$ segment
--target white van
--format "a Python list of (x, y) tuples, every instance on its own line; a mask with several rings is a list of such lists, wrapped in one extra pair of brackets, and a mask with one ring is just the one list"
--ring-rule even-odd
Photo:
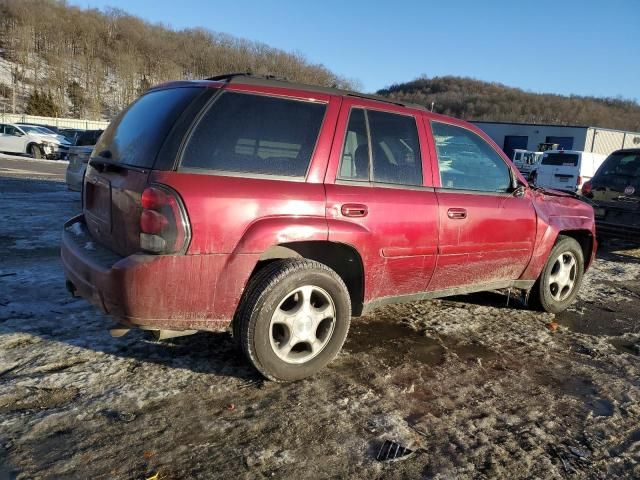
[(575, 192), (579, 190), (585, 182), (591, 179), (598, 168), (606, 159), (605, 155), (573, 150), (550, 150), (543, 153), (540, 162), (532, 176), (536, 185), (547, 188)]

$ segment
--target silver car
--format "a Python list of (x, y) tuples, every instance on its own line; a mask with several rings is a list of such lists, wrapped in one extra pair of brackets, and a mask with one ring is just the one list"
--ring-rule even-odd
[(74, 145), (69, 148), (68, 158), (69, 162), (66, 173), (66, 182), (69, 189), (75, 191), (81, 191), (86, 167), (94, 147), (100, 136), (103, 130), (88, 130), (78, 134)]

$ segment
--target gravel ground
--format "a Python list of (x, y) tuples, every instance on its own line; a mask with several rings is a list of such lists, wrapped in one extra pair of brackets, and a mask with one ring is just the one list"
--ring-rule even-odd
[[(139, 330), (116, 340), (106, 330), (112, 322), (82, 300), (74, 300), (66, 293), (57, 250), (62, 222), (79, 209), (79, 197), (57, 182), (0, 178), (0, 478), (149, 478), (296, 478), (640, 478), (640, 251), (624, 243), (604, 243), (575, 306), (558, 316), (529, 311), (513, 293), (493, 292), (385, 308), (354, 321), (344, 350), (328, 368), (310, 380), (284, 385), (263, 381), (236, 350), (229, 333), (204, 333), (157, 343)], [(385, 439), (394, 440), (415, 452), (401, 461), (377, 462), (375, 455)]]

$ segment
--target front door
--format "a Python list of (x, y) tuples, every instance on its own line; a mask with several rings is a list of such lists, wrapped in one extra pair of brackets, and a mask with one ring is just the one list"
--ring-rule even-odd
[(15, 126), (6, 124), (0, 124), (0, 151), (4, 152), (19, 153), (25, 153), (25, 145), (24, 134), (18, 130)]
[(365, 265), (365, 302), (379, 297), (398, 297), (425, 291), (434, 269), (437, 250), (438, 230), (438, 217), (437, 200), (431, 184), (430, 162), (422, 160), (429, 157), (426, 138), (421, 118), (408, 114), (406, 110), (390, 105), (383, 110), (379, 103), (360, 99), (344, 99), (341, 111), (326, 178), (327, 214), (330, 241), (350, 244), (359, 252)]
[(525, 269), (530, 259), (535, 240), (536, 228), (536, 214), (528, 193), (520, 197), (513, 194), (510, 167), (489, 143), (476, 133), (464, 127), (447, 123), (432, 121), (430, 125), (432, 130), (439, 177), (440, 186), (436, 190), (439, 206), (440, 230), (440, 241), (437, 265), (428, 290), (435, 291), (474, 285), (490, 285), (518, 279)]

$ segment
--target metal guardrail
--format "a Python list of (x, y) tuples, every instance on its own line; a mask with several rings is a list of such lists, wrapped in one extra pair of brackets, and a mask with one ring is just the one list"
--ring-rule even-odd
[(37, 116), (21, 114), (4, 113), (0, 112), (0, 122), (5, 123), (29, 123), (49, 125), (61, 128), (73, 128), (87, 130), (93, 130), (104, 129), (108, 126), (109, 122), (103, 121), (98, 121), (79, 119)]

